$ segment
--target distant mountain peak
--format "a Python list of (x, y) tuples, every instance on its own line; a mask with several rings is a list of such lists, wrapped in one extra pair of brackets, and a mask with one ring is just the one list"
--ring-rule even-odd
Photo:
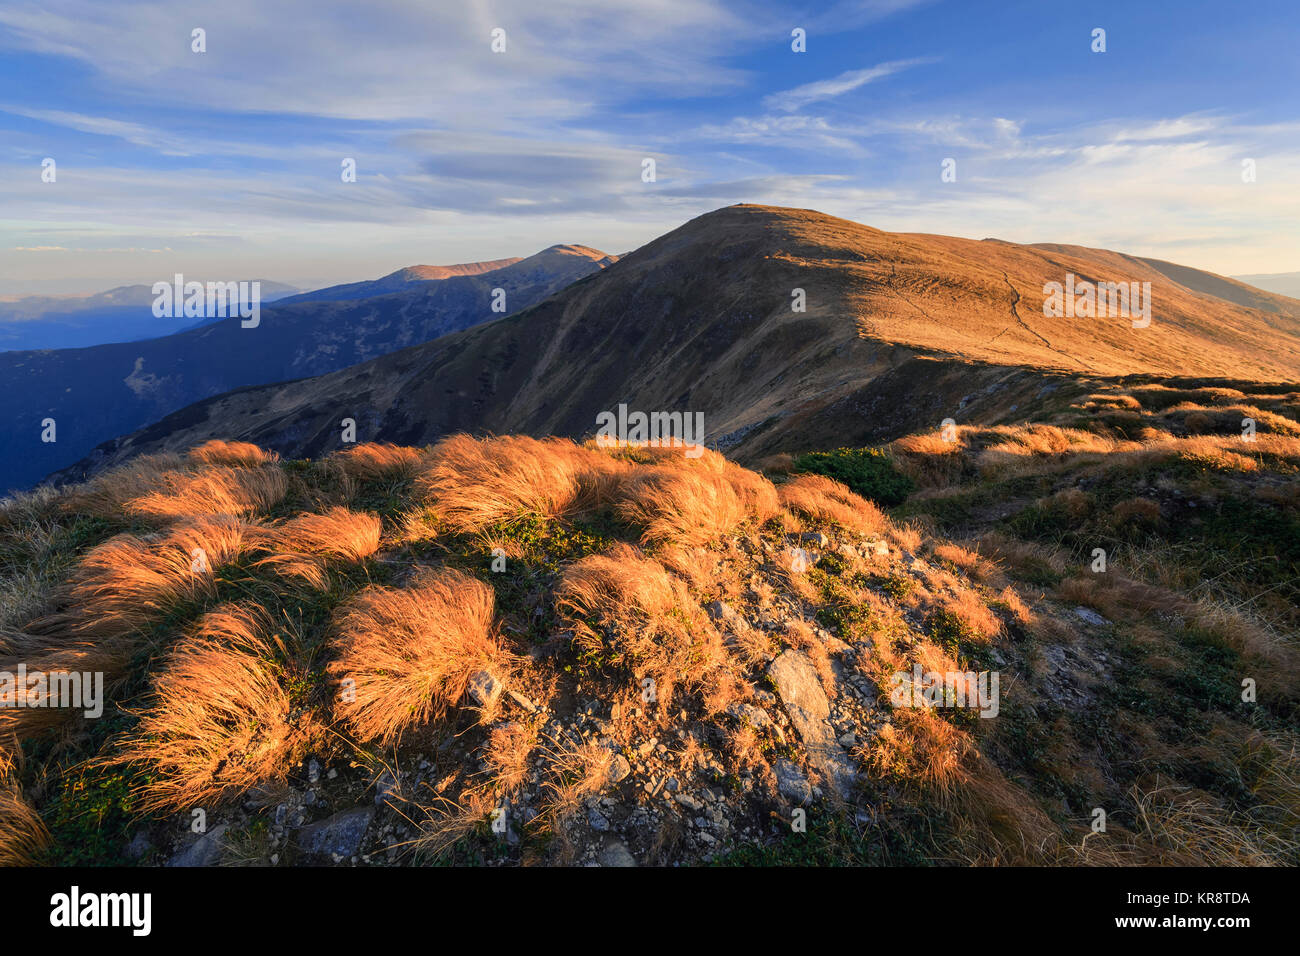
[(594, 248), (579, 244), (555, 244), (544, 249), (538, 255), (550, 253), (579, 256), (594, 259), (609, 258), (609, 254)]
[(458, 276), (469, 276), (478, 275), (521, 262), (521, 256), (501, 259), (449, 265), (416, 265), (405, 267), (383, 277), (378, 281), (391, 280), (407, 282), (438, 280)]

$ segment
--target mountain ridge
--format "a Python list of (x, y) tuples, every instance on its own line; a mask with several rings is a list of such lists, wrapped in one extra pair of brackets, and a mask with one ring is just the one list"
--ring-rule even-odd
[[(1120, 253), (1064, 245), (1026, 246), (881, 230), (807, 210), (738, 204), (695, 218), (536, 306), (502, 319), (325, 375), (216, 397), (143, 431), (108, 443), (64, 476), (72, 479), (139, 453), (184, 448), (215, 437), (253, 441), (288, 455), (313, 457), (338, 447), (341, 418), (358, 422), (358, 439), (423, 444), (457, 431), (583, 436), (592, 430), (595, 414), (626, 402), (646, 410), (704, 410), (708, 441), (726, 439), (741, 457), (807, 448), (808, 434), (840, 435), (840, 443), (894, 437), (875, 425), (891, 394), (908, 395), (909, 408), (891, 426), (895, 431), (972, 412), (1008, 415), (1019, 404), (1009, 396), (1031, 396), (1062, 376), (1105, 377), (1156, 374), (1282, 381), (1300, 374), (1300, 300), (1259, 292), (1266, 309), (1250, 308), (1182, 285), (1145, 260)], [(1136, 330), (1127, 318), (1061, 320), (1041, 315), (1042, 287), (1069, 274), (1091, 281), (1150, 281), (1155, 305), (1152, 326)], [(1193, 270), (1198, 284), (1255, 296), (1240, 283)], [(792, 298), (803, 289), (806, 311), (793, 311)], [(881, 382), (896, 381), (901, 392), (881, 394)], [(944, 382), (927, 403), (925, 382)]]
[[(608, 262), (609, 257), (549, 254), (483, 273), (410, 283), (404, 290), (359, 299), (276, 303), (263, 308), (257, 328), (245, 327), (237, 316), (154, 339), (79, 349), (0, 352), (0, 420), (8, 425), (0, 436), (0, 490), (25, 486), (80, 459), (102, 441), (147, 425), (198, 400), (236, 388), (326, 373), (499, 316), (502, 305), (508, 311), (529, 306)], [(56, 442), (41, 441), (42, 423), (52, 418), (56, 425)], [(497, 301), (495, 289), (505, 290), (504, 302)]]

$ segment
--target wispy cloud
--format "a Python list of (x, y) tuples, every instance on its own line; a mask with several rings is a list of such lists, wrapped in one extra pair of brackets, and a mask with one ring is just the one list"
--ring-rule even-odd
[[(1129, 98), (1131, 78), (1088, 50), (1087, 33), (1053, 8), (1036, 28), (1011, 8), (974, 14), (922, 0), (834, 0), (818, 9), (793, 0), (504, 0), (463, 4), (330, 0), (233, 0), (214, 6), (161, 0), (0, 0), (0, 53), (0, 122), (0, 286), (92, 274), (139, 282), (158, 269), (158, 250), (180, 271), (364, 278), (408, 264), (523, 255), (560, 240), (625, 251), (697, 214), (737, 200), (808, 206), (891, 229), (1091, 244), (1161, 256), (1185, 249), (1190, 265), (1244, 272), (1283, 271), (1300, 266), (1300, 196), (1286, 186), (1300, 177), (1300, 130), (1293, 102), (1267, 101), (1284, 83), (1240, 85), (1219, 99), (1193, 57), (1142, 74), (1146, 98)], [(1044, 52), (1029, 73), (989, 66), (1025, 47)], [(1173, 23), (1160, 48), (1180, 56), (1192, 28)], [(498, 26), (508, 32), (507, 52), (492, 54), (489, 33)], [(1258, 183), (1239, 180), (1244, 156), (1259, 161)], [(207, 29), (208, 53), (190, 52), (190, 30)], [(41, 159), (58, 159), (58, 183), (42, 181)], [(958, 181), (941, 183), (940, 162), (956, 158)], [(790, 30), (807, 29), (807, 53), (790, 49)], [(357, 160), (357, 182), (339, 180), (344, 157)], [(641, 162), (656, 159), (657, 182), (642, 182)], [(1080, 62), (1087, 62), (1087, 96), (1080, 94)]]
[(816, 81), (764, 97), (764, 107), (791, 112), (811, 103), (840, 96), (870, 83), (918, 65), (935, 62), (934, 58), (915, 58), (882, 63), (870, 68), (847, 71), (832, 78)]

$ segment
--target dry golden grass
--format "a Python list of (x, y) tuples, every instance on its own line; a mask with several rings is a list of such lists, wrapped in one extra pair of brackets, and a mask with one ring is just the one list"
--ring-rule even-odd
[(411, 842), (411, 847), (417, 851), (433, 854), (440, 854), (481, 828), (490, 824), (492, 815), (498, 811), (505, 812), (505, 805), (496, 801), (488, 787), (463, 787), (456, 801), (435, 790), (430, 799), (430, 805), (421, 807), (423, 818), (418, 824), (418, 834)]
[(1045, 572), (1060, 574), (1065, 572), (1067, 565), (1065, 557), (1058, 551), (1033, 542), (1020, 540), (998, 532), (993, 532), (983, 536), (980, 540), (984, 553), (1021, 577), (1031, 577), (1040, 576)]
[(391, 478), (411, 478), (419, 472), (425, 461), (425, 453), (415, 448), (384, 443), (364, 443), (333, 453), (328, 460), (330, 465), (342, 474), (355, 481), (364, 481)]
[(727, 635), (727, 645), (743, 666), (748, 667), (767, 663), (774, 659), (778, 652), (777, 643), (773, 635), (761, 628), (738, 626)]
[(832, 522), (852, 531), (863, 534), (877, 534), (889, 527), (889, 521), (877, 506), (855, 494), (842, 484), (822, 475), (803, 475), (779, 485), (777, 491), (781, 505), (819, 522)]
[(947, 441), (941, 433), (930, 431), (907, 436), (897, 440), (889, 446), (889, 454), (898, 469), (913, 480), (920, 488), (945, 488), (959, 481), (966, 467), (968, 446), (973, 430), (968, 427), (958, 427)]
[(620, 543), (604, 554), (588, 556), (568, 567), (556, 591), (556, 610), (573, 630), (575, 646), (586, 655), (629, 666), (638, 680), (648, 677), (654, 681), (656, 697), (667, 708), (678, 686), (697, 687), (725, 658), (720, 636), (681, 580), (671, 576), (659, 562), (645, 556), (629, 545)]
[(288, 489), (288, 479), (277, 466), (247, 467), (211, 466), (195, 474), (169, 472), (161, 476), (158, 489), (126, 501), (123, 507), (128, 514), (170, 520), (201, 515), (217, 515), (222, 514), (248, 516), (268, 510), (283, 500)]
[[(47, 637), (32, 639), (15, 654), (0, 657), (0, 671), (14, 673), (20, 664), (24, 665), (29, 676), (39, 673), (50, 675), (82, 675), (99, 673), (111, 678), (122, 672), (129, 648), (116, 642), (106, 642), (97, 644), (79, 643), (68, 646), (57, 646)], [(15, 708), (6, 701), (0, 704), (0, 739), (15, 738), (20, 741), (32, 739), (81, 717), (85, 709), (67, 706), (51, 699), (53, 690), (47, 682), (45, 693), (28, 688), (28, 706)]]
[(493, 782), (506, 795), (512, 794), (526, 783), (530, 775), (529, 760), (538, 742), (538, 728), (535, 722), (516, 720), (494, 726), (489, 734), (484, 762)]
[(208, 465), (241, 466), (253, 466), (277, 462), (279, 457), (276, 453), (264, 450), (252, 443), (214, 439), (192, 448), (187, 456), (191, 462)]
[(953, 862), (968, 865), (1040, 866), (1058, 861), (1064, 834), (1030, 793), (1006, 777), (999, 768), (977, 751), (971, 751), (957, 777), (947, 789), (938, 792), (936, 806), (945, 814), (953, 834), (948, 856)]
[(965, 734), (931, 710), (924, 708), (901, 708), (894, 711), (892, 722), (883, 726), (876, 735), (858, 749), (857, 756), (873, 774), (901, 779), (926, 789), (949, 790), (955, 786), (961, 775), (960, 760), (971, 744)]
[[(958, 525), (936, 510), (928, 523), (897, 527), (874, 505), (821, 475), (800, 475), (777, 487), (711, 451), (690, 459), (674, 447), (591, 448), (565, 441), (457, 436), (428, 451), (364, 445), (285, 473), (252, 445), (216, 443), (103, 478), (99, 485), (0, 508), (0, 556), (42, 563), (67, 503), (118, 518), (134, 514), (167, 520), (164, 533), (114, 538), (84, 556), (35, 622), (24, 612), (0, 620), (0, 665), (124, 674), (162, 618), (196, 615), (223, 595), (273, 593), (269, 607), (322, 599), (258, 571), (263, 566), (327, 590), (354, 586), (331, 562), (365, 562), (385, 540), (392, 556), (500, 548), (516, 560), (541, 552), (544, 566), (520, 610), (512, 603), (501, 617), (507, 633), (528, 633), (552, 583), (558, 636), (572, 645), (522, 667), (498, 635), (491, 587), (456, 570), (421, 570), (403, 587), (370, 587), (344, 599), (329, 627), (330, 678), (355, 694), (329, 703), (339, 733), (328, 735), (313, 716), (313, 676), (299, 670), (322, 625), (291, 654), (253, 604), (205, 614), (173, 651), (158, 647), (151, 696), (125, 704), (142, 722), (108, 752), (149, 770), (148, 809), (174, 810), (275, 786), (301, 755), (352, 746), (397, 762), (412, 728), (474, 704), (470, 678), (484, 670), (523, 695), (477, 712), (454, 728), (480, 765), (449, 767), (460, 755), (440, 753), (433, 808), (414, 845), (434, 850), (476, 833), (525, 788), (542, 787), (541, 814), (526, 830), (549, 831), (548, 862), (576, 846), (582, 803), (608, 786), (609, 744), (538, 733), (576, 695), (611, 703), (609, 736), (627, 747), (692, 721), (680, 772), (726, 764), (755, 774), (754, 800), (772, 797), (771, 747), (776, 734), (719, 716), (738, 701), (780, 707), (756, 690), (768, 661), (786, 645), (809, 655), (830, 698), (844, 690), (836, 666), (855, 666), (875, 683), (882, 707), (900, 670), (957, 671), (974, 644), (997, 643), (1007, 660), (1001, 690), (1006, 707), (1058, 694), (1061, 670), (1040, 644), (1069, 641), (1078, 693), (1090, 694), (1116, 673), (1114, 655), (1143, 668), (1124, 691), (1139, 699), (1165, 693), (1183, 676), (1191, 641), (1238, 654), (1269, 704), (1297, 700), (1298, 649), (1256, 604), (1169, 567), (1162, 552), (1125, 544), (1107, 574), (1093, 575), (1073, 556), (998, 534), (959, 543), (937, 540), (934, 529), (1000, 521), (1000, 510), (979, 498)], [(861, 763), (944, 836), (932, 855), (962, 863), (1262, 863), (1300, 860), (1293, 836), (1300, 817), (1300, 765), (1290, 740), (1251, 743), (1251, 728), (1224, 711), (1204, 739), (1170, 741), (1168, 729), (1134, 710), (1112, 715), (1115, 759), (1095, 757), (1073, 716), (1026, 717), (1045, 741), (1033, 767), (1022, 764), (998, 721), (966, 721), (945, 710), (897, 707), (884, 730), (858, 725)], [(1103, 536), (1139, 523), (1156, 524), (1172, 486), (1149, 475), (1117, 506), (1105, 486), (1072, 487), (1106, 468), (1188, 460), (1241, 476), (1243, 487), (1295, 504), (1273, 473), (1300, 464), (1300, 439), (1263, 423), (1279, 402), (1224, 392), (1218, 396), (1161, 394), (1159, 415), (1125, 394), (1096, 393), (1086, 401), (1107, 419), (1099, 433), (1052, 425), (960, 429), (957, 443), (913, 435), (892, 449), (899, 467), (955, 494), (1010, 473), (1051, 476), (1015, 492), (1013, 506), (1053, 488), (1067, 489), (1037, 504), (1097, 524)], [(1022, 774), (1066, 776), (1110, 807), (1129, 789), (1140, 763), (1211, 768), (1256, 802), (1192, 791), (1188, 778), (1132, 790), (1133, 829), (1081, 840), (1083, 827), (1053, 824), (1056, 806), (1012, 783)], [(561, 521), (607, 513), (632, 525), (653, 554), (624, 543), (581, 559), (509, 524), (527, 516)], [(43, 831), (22, 830), (29, 807), (0, 787), (0, 862), (38, 854)], [(782, 536), (793, 529), (826, 532), (834, 560), (812, 575), (796, 572)], [(374, 478), (404, 501), (387, 539), (379, 517), (337, 506)], [(240, 520), (278, 499), (257, 484), (270, 473), (291, 484), (298, 516), (264, 525)], [(45, 732), (52, 709), (0, 710), (0, 738)], [(1106, 632), (1079, 623), (1071, 604), (1095, 606), (1131, 639), (1112, 654)], [(1246, 408), (1260, 411), (1261, 432), (1252, 444), (1227, 427)], [(1170, 433), (1199, 413), (1207, 433), (1184, 438)], [(1145, 444), (1118, 437), (1137, 433), (1120, 414), (1152, 426)], [(715, 599), (737, 611), (713, 622), (700, 605)], [(624, 525), (601, 522), (588, 536), (629, 537)], [(1208, 504), (1226, 497), (1206, 481), (1195, 493)], [(1043, 604), (1026, 580), (1055, 591)], [(642, 700), (645, 677), (654, 680), (654, 702)], [(858, 534), (889, 542), (879, 553)], [(443, 536), (430, 548), (399, 547)]]
[[(141, 632), (179, 607), (207, 602), (216, 597), (214, 571), (239, 558), (246, 549), (250, 525), (229, 516), (211, 516), (179, 522), (168, 531), (143, 538), (128, 534), (118, 535), (87, 553), (65, 584), (56, 590), (56, 602), (65, 605), (63, 610), (32, 622), (25, 631), (6, 634), (10, 666), (23, 661), (29, 670), (51, 672), (101, 672), (110, 685), (124, 675), (139, 646)], [(80, 712), (66, 708), (28, 708), (0, 714), (6, 732), (28, 737), (63, 723)]]
[(915, 553), (920, 549), (923, 542), (923, 535), (918, 528), (910, 524), (891, 525), (888, 535), (889, 540), (893, 543), (895, 547), (909, 553)]
[(1191, 603), (1186, 598), (1167, 589), (1134, 580), (1112, 569), (1105, 572), (1080, 574), (1062, 580), (1055, 590), (1061, 599), (1093, 608), (1113, 621), (1127, 619), (1153, 612), (1178, 613), (1187, 609)]
[(714, 596), (719, 592), (726, 590), (726, 578), (725, 564), (717, 552), (702, 546), (686, 546), (670, 543), (660, 547), (656, 553), (656, 557), (664, 567), (685, 581), (695, 594)]
[(984, 456), (991, 460), (1003, 456), (1056, 456), (1081, 453), (1098, 453), (1105, 454), (1115, 450), (1117, 444), (1113, 440), (1093, 432), (1044, 424), (1031, 425), (992, 430), (1005, 434), (1004, 440), (985, 449)]
[(323, 565), (326, 561), (359, 562), (378, 551), (382, 532), (382, 520), (377, 516), (369, 513), (355, 512), (343, 507), (334, 507), (324, 513), (301, 515), (274, 525), (259, 527), (256, 539), (258, 549), (271, 552), (270, 556), (257, 562), (258, 566), (270, 567), (285, 576), (298, 578), (323, 591), (328, 584)]
[(785, 588), (806, 603), (817, 604), (821, 603), (821, 591), (808, 576), (808, 569), (813, 566), (811, 554), (803, 548), (786, 547), (776, 557), (775, 566), (778, 579)]
[(87, 483), (69, 490), (62, 504), (63, 512), (86, 514), (107, 518), (120, 519), (126, 516), (126, 503), (156, 492), (164, 486), (164, 482), (185, 469), (185, 461), (180, 455), (165, 453), (137, 458), (125, 465), (95, 477)]
[(1137, 832), (1120, 831), (1115, 838), (1103, 841), (1091, 836), (1073, 850), (1077, 862), (1087, 865), (1144, 865), (1221, 867), (1272, 866), (1295, 855), (1296, 843), (1238, 813), (1234, 813), (1208, 794), (1190, 787), (1165, 781), (1155, 781), (1149, 790), (1135, 786), (1129, 794), (1138, 823)]
[(724, 744), (730, 768), (736, 774), (757, 771), (761, 774), (769, 767), (763, 748), (763, 742), (757, 731), (749, 723), (742, 723), (725, 732)]
[(687, 458), (680, 447), (626, 446), (604, 450), (578, 446), (568, 440), (513, 437), (479, 440), (461, 434), (440, 442), (431, 453), (432, 463), (419, 482), (436, 514), (457, 532), (476, 532), (529, 515), (546, 519), (574, 518), (610, 507), (623, 519), (643, 528), (645, 542), (702, 544), (730, 532), (749, 519), (762, 524), (778, 512), (775, 488), (763, 478), (708, 450), (696, 458)]
[(471, 677), (483, 669), (504, 681), (510, 658), (497, 641), (493, 617), (495, 594), (490, 586), (452, 569), (423, 569), (403, 588), (370, 587), (357, 594), (338, 615), (333, 641), (337, 656), (327, 669), (336, 681), (351, 681), (356, 700), (336, 699), (336, 709), (354, 734), (362, 740), (393, 744), (410, 728), (424, 724), (461, 702)]
[(24, 799), (17, 778), (17, 766), (19, 757), (0, 744), (0, 867), (33, 866), (50, 841), (50, 836), (40, 816)]
[(1000, 572), (995, 562), (981, 555), (977, 548), (968, 548), (954, 543), (938, 544), (932, 549), (936, 558), (950, 563), (964, 572), (972, 579), (979, 582), (987, 582), (998, 576)]
[(441, 441), (431, 452), (432, 463), (418, 481), (439, 516), (456, 531), (477, 532), (497, 524), (529, 516), (551, 519), (573, 516), (608, 504), (620, 478), (631, 466), (596, 451), (582, 448), (565, 439), (538, 440), (522, 436), (480, 439), (460, 434)]
[(246, 551), (251, 525), (225, 514), (180, 521), (164, 534), (143, 538), (128, 534), (119, 535), (90, 551), (76, 568), (61, 596), (70, 607), (56, 620), (66, 623), (71, 634), (97, 638), (125, 635), (156, 620), (179, 602), (209, 600), (215, 595), (214, 571), (237, 560)]
[(598, 741), (571, 743), (550, 739), (540, 749), (544, 770), (540, 815), (533, 825), (548, 828), (554, 837), (558, 859), (565, 860), (571, 858), (574, 848), (569, 832), (571, 822), (578, 813), (586, 799), (600, 793), (608, 786), (614, 752)]
[(174, 811), (238, 798), (259, 785), (281, 781), (319, 732), (308, 715), (294, 717), (292, 702), (281, 678), (287, 654), (283, 640), (274, 633), (276, 626), (260, 608), (228, 605), (205, 614), (192, 635), (169, 654), (154, 681), (152, 695), (135, 728), (122, 741), (111, 762), (137, 764), (150, 770), (142, 795), (143, 808)]
[(629, 481), (616, 504), (616, 512), (620, 518), (643, 529), (643, 541), (648, 542), (673, 542), (685, 545), (704, 544), (737, 528), (746, 520), (747, 512), (743, 501), (728, 480), (715, 473), (663, 468), (642, 471)]
[(1016, 622), (1024, 626), (1031, 626), (1035, 620), (1035, 614), (1014, 588), (1008, 585), (998, 595), (998, 599), (1007, 609)]
[(977, 643), (987, 643), (1001, 631), (1002, 622), (975, 592), (968, 590), (961, 590), (956, 595), (946, 595), (940, 600), (938, 608), (959, 622), (969, 639)]

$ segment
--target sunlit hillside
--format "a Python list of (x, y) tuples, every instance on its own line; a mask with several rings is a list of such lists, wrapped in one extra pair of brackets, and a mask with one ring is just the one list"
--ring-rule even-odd
[[(581, 446), (561, 439), (451, 437), (428, 449), (362, 444), (317, 460), (284, 461), (252, 445), (211, 441), (186, 453), (143, 457), (80, 485), (11, 499), (0, 513), (3, 608), (0, 672), (103, 672), (109, 698), (99, 719), (39, 706), (1, 708), (0, 858), (7, 862), (396, 865), (415, 863), (1126, 863), (1293, 864), (1300, 862), (1296, 587), (1300, 430), (1294, 391), (1118, 387), (1063, 406), (1041, 423), (918, 433), (881, 448), (771, 458), (754, 472), (701, 449)], [(900, 674), (968, 674), (971, 701), (998, 675), (983, 709), (896, 694)]]

